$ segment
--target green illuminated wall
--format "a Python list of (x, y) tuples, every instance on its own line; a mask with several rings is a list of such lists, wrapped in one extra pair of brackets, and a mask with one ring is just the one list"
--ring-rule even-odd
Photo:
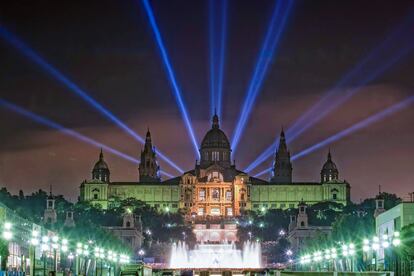
[(280, 209), (297, 208), (298, 203), (303, 200), (308, 204), (314, 204), (323, 201), (334, 201), (346, 205), (349, 199), (349, 184), (342, 182), (334, 182), (332, 183), (302, 183), (280, 184), (274, 184), (252, 185), (250, 187), (250, 209), (256, 211), (262, 210), (262, 208), (269, 209)]

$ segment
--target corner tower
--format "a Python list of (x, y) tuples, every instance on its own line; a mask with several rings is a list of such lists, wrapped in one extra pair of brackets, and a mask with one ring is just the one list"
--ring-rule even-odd
[(332, 158), (330, 150), (329, 150), (327, 158), (327, 160), (324, 164), (321, 171), (321, 183), (324, 183), (332, 181), (337, 181), (339, 178), (339, 172), (336, 165), (332, 160)]
[(276, 152), (275, 157), (272, 173), (271, 182), (276, 183), (292, 183), (292, 166), (290, 158), (290, 153), (287, 147), (285, 136), (283, 129), (282, 130), (280, 136), (279, 146)]
[(220, 129), (218, 116), (215, 114), (212, 119), (212, 128), (207, 132), (202, 141), (200, 151), (201, 160), (200, 161), (200, 168), (204, 169), (214, 164), (216, 164), (223, 168), (230, 168), (231, 164), (231, 150), (229, 141), (227, 137), (224, 132)]
[(140, 182), (161, 182), (160, 172), (160, 168), (157, 161), (155, 148), (152, 145), (152, 141), (151, 136), (149, 128), (146, 135), (146, 139), (145, 143), (144, 148), (141, 152), (141, 160), (139, 166), (139, 176)]
[(92, 179), (95, 180), (99, 180), (103, 182), (108, 183), (110, 182), (110, 171), (106, 162), (105, 162), (103, 153), (102, 149), (101, 149), (98, 162), (96, 162), (92, 171)]

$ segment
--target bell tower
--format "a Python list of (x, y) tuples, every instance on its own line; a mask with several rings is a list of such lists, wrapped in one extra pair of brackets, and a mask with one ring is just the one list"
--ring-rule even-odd
[(300, 228), (307, 228), (309, 224), (308, 223), (308, 216), (306, 211), (307, 207), (308, 206), (304, 203), (306, 202), (301, 201), (298, 206), (299, 211), (297, 219), (297, 227)]
[(46, 208), (44, 211), (43, 222), (46, 224), (54, 225), (57, 221), (57, 213), (55, 209), (55, 199), (52, 193), (52, 186), (50, 186), (50, 193), (46, 200)]
[(290, 158), (290, 153), (287, 147), (285, 136), (283, 129), (282, 130), (280, 136), (279, 146), (276, 152), (275, 157), (272, 173), (271, 182), (276, 183), (292, 183), (292, 166)]
[(139, 165), (139, 174), (140, 182), (161, 182), (160, 172), (160, 168), (157, 161), (155, 148), (152, 145), (152, 141), (151, 136), (149, 128), (146, 135), (146, 139), (145, 143), (144, 148), (141, 152), (141, 161)]

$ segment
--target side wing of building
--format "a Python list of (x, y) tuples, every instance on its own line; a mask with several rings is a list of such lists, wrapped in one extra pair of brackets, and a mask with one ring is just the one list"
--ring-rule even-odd
[(297, 208), (299, 203), (303, 201), (311, 205), (319, 202), (328, 201), (336, 202), (345, 205), (349, 202), (350, 196), (350, 187), (348, 183), (338, 181), (323, 183), (312, 182), (306, 183), (288, 183), (284, 184), (278, 183), (268, 183), (264, 181), (259, 181), (253, 178), (250, 185), (250, 209), (254, 211), (263, 211), (267, 209), (280, 209)]

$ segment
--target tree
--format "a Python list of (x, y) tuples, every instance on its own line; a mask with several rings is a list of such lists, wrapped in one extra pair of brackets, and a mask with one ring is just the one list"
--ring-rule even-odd
[(0, 239), (0, 255), (1, 257), (0, 270), (6, 270), (6, 265), (9, 254), (8, 245), (8, 241), (6, 241), (2, 239)]
[(414, 224), (410, 224), (402, 228), (400, 234), (401, 240), (401, 244), (398, 248), (397, 252), (402, 259), (409, 261), (414, 259)]

